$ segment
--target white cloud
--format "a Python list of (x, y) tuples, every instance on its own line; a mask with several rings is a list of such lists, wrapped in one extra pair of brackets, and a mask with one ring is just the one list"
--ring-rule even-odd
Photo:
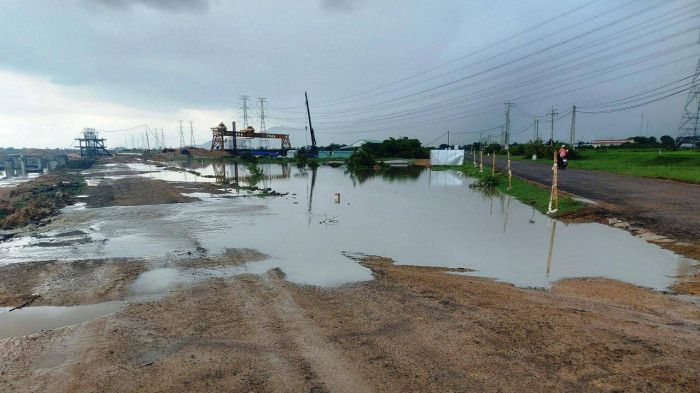
[[(104, 130), (124, 129), (147, 123), (152, 128), (165, 128), (166, 140), (174, 143), (180, 139), (177, 135), (178, 119), (186, 120), (189, 130), (189, 120), (193, 121), (198, 143), (209, 139), (208, 130), (220, 122), (230, 119), (232, 115), (225, 110), (215, 110), (192, 108), (182, 108), (169, 112), (157, 111), (117, 104), (95, 99), (86, 87), (58, 85), (39, 77), (0, 70), (0, 89), (3, 93), (0, 97), (0, 146), (47, 147), (68, 147), (84, 126)], [(125, 140), (138, 131), (121, 133), (106, 133), (102, 135), (108, 139), (108, 146), (123, 145)]]

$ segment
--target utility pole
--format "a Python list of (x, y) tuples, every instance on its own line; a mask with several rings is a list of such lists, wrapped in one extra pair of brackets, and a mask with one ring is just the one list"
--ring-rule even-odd
[(266, 132), (265, 120), (264, 105), (265, 107), (266, 98), (262, 97), (258, 97), (258, 100), (260, 104), (260, 128), (259, 132)]
[(551, 116), (551, 128), (550, 141), (550, 145), (554, 145), (554, 117), (559, 114), (558, 113), (555, 107), (552, 107), (550, 111), (546, 114), (550, 116)]
[(450, 131), (447, 131), (447, 140), (448, 150), (450, 147)]
[(509, 149), (510, 138), (511, 126), (511, 122), (510, 115), (512, 106), (514, 106), (514, 103), (508, 102), (509, 103), (505, 103), (506, 107), (506, 120), (505, 124), (504, 145), (504, 149), (507, 150)]
[(570, 143), (572, 148), (574, 147), (575, 141), (575, 132), (576, 112), (576, 105), (573, 105), (572, 110), (571, 126), (570, 133)]
[(535, 126), (534, 128), (535, 132), (535, 136), (534, 141), (538, 140), (539, 138), (539, 119), (535, 119)]
[(247, 129), (248, 125), (248, 102), (250, 99), (250, 97), (246, 95), (240, 95), (239, 98), (240, 108), (243, 112), (243, 130)]
[(150, 150), (150, 142), (149, 138), (148, 131), (144, 131), (144, 132), (146, 136), (146, 144), (147, 150)]
[(165, 149), (165, 145), (164, 132), (163, 128), (161, 128), (161, 144), (162, 149)]
[(183, 130), (182, 129), (182, 120), (179, 120), (180, 124), (180, 148), (181, 150), (184, 146), (185, 148), (185, 134)]
[(192, 146), (195, 146), (195, 141), (193, 127), (193, 123), (190, 119), (189, 123), (190, 127), (190, 142)]

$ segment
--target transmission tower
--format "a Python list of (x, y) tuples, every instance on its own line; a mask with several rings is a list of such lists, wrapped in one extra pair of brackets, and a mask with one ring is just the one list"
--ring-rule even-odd
[(678, 144), (683, 143), (683, 141), (692, 138), (691, 144), (692, 142), (694, 144), (698, 142), (698, 131), (700, 123), (700, 60), (699, 58), (696, 68), (689, 92), (688, 93), (680, 126), (678, 130)]
[(193, 123), (190, 119), (189, 123), (190, 127), (190, 142), (191, 146), (195, 146), (195, 142), (193, 126)]
[(243, 111), (243, 129), (245, 129), (249, 126), (248, 121), (248, 110), (249, 108), (248, 103), (250, 99), (250, 97), (245, 95), (240, 95), (239, 98), (240, 109)]
[(260, 128), (259, 132), (266, 132), (265, 119), (264, 107), (265, 107), (266, 98), (262, 97), (257, 98), (260, 104)]
[(179, 126), (180, 144), (180, 148), (183, 148), (185, 145), (185, 141), (183, 127), (183, 120), (179, 120)]

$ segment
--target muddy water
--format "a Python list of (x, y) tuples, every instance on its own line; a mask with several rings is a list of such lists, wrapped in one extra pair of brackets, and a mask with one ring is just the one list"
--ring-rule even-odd
[(23, 308), (9, 312), (9, 308), (0, 308), (0, 321), (2, 325), (0, 328), (0, 338), (11, 337), (36, 333), (45, 330), (53, 329), (78, 323), (115, 312), (123, 306), (124, 302), (119, 302), (115, 301), (96, 304), (62, 307), (40, 306)]
[[(209, 270), (210, 275), (257, 273), (279, 266), (291, 282), (318, 285), (339, 285), (371, 279), (371, 272), (343, 254), (362, 253), (391, 257), (399, 263), (406, 264), (469, 268), (475, 270), (474, 275), (490, 277), (523, 286), (544, 287), (561, 278), (603, 276), (661, 290), (674, 283), (672, 278), (696, 263), (633, 236), (625, 231), (598, 224), (566, 224), (554, 221), (512, 198), (501, 195), (487, 195), (469, 188), (470, 179), (451, 171), (436, 172), (417, 168), (395, 168), (381, 175), (349, 175), (341, 168), (322, 167), (313, 171), (278, 165), (262, 165), (266, 175), (258, 185), (289, 193), (286, 197), (264, 198), (234, 198), (200, 195), (202, 201), (185, 204), (70, 209), (45, 229), (44, 237), (17, 237), (0, 245), (4, 263), (51, 259), (72, 259), (108, 257), (146, 257), (166, 260), (219, 253), (228, 248), (253, 248), (270, 255), (270, 259), (224, 270)], [(213, 181), (187, 172), (166, 171), (146, 164), (131, 167), (138, 175), (173, 181)], [(235, 165), (195, 165), (190, 168), (203, 174), (231, 178), (237, 175)], [(89, 240), (68, 245), (58, 241), (54, 247), (45, 237), (76, 229)], [(155, 276), (166, 287), (186, 280), (181, 271), (161, 271)], [(245, 184), (247, 171), (239, 165), (238, 178)], [(336, 204), (335, 193), (340, 193), (340, 201)]]

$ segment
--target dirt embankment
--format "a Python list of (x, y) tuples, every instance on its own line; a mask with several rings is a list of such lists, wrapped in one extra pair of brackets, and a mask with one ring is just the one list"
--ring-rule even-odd
[(184, 203), (197, 200), (198, 199), (182, 195), (182, 190), (173, 184), (163, 181), (137, 177), (114, 180), (110, 182), (98, 185), (89, 189), (87, 203), (89, 207), (122, 206), (131, 206), (176, 203)]
[(0, 340), (0, 388), (22, 391), (259, 391), (388, 391), (392, 392), (505, 391), (641, 391), (674, 392), (695, 391), (700, 383), (700, 313), (696, 305), (611, 280), (565, 280), (550, 291), (526, 290), (484, 279), (445, 273), (436, 268), (396, 266), (385, 258), (369, 257), (360, 262), (374, 271), (375, 281), (328, 289), (295, 285), (285, 282), (279, 270), (263, 276), (241, 276), (228, 279), (213, 279), (192, 287), (184, 287), (161, 301), (132, 305), (116, 315), (76, 326), (30, 336)]
[(75, 173), (65, 170), (60, 170), (20, 184), (15, 188), (0, 191), (0, 229), (9, 230), (15, 229), (32, 224), (38, 224), (42, 220), (54, 214), (61, 208), (74, 202), (74, 196), (85, 188), (85, 184), (80, 176)]

